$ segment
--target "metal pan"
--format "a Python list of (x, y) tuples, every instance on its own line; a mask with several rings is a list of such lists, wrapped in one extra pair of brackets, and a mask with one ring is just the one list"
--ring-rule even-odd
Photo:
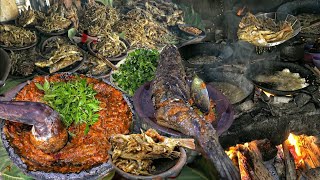
[[(285, 62), (275, 61), (270, 61), (265, 60), (261, 61), (258, 61), (254, 63), (250, 64), (245, 73), (245, 76), (257, 87), (270, 93), (283, 96), (286, 95), (291, 95), (303, 92), (308, 93), (312, 85), (315, 85), (316, 81), (315, 83), (316, 78), (314, 74), (309, 70), (297, 64)], [(309, 85), (303, 88), (292, 91), (288, 90), (288, 91), (277, 90), (273, 85), (269, 83), (259, 82), (255, 80), (258, 75), (272, 75), (276, 73), (277, 71), (281, 71), (286, 68), (288, 69), (293, 73), (299, 73), (300, 77), (306, 79), (306, 81)]]
[[(237, 73), (236, 74), (236, 69), (232, 72), (227, 71), (222, 67), (218, 67), (220, 68), (203, 68), (201, 72), (197, 75), (207, 83), (212, 84), (212, 86), (221, 91), (229, 100), (231, 104), (235, 105), (240, 104), (246, 100), (253, 92), (254, 88), (254, 86), (243, 74)], [(239, 92), (235, 92), (233, 90), (232, 96), (230, 91), (232, 90), (226, 88), (228, 87), (229, 88), (231, 86), (227, 86), (224, 88), (220, 89), (215, 85), (219, 85), (219, 83), (221, 84), (222, 83), (232, 85), (233, 87), (237, 87), (237, 88)], [(231, 94), (229, 96), (226, 95)], [(242, 93), (240, 93), (241, 90)]]

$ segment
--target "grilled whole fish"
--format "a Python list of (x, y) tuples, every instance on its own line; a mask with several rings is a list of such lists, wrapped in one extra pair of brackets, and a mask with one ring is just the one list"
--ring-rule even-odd
[(190, 88), (185, 79), (186, 75), (183, 66), (181, 57), (176, 47), (168, 44), (162, 51), (157, 69), (155, 78), (152, 85), (153, 104), (156, 110), (155, 115), (158, 124), (170, 128), (174, 129), (186, 135), (194, 137), (196, 139), (202, 150), (202, 154), (212, 162), (219, 173), (221, 179), (240, 179), (239, 172), (225, 153), (218, 140), (218, 135), (212, 125), (204, 119), (204, 117), (196, 113), (189, 103), (190, 97)]

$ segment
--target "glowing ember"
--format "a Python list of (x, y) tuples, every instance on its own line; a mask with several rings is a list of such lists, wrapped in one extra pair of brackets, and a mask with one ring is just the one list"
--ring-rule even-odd
[(293, 146), (294, 146), (295, 150), (295, 153), (299, 156), (301, 156), (301, 153), (299, 147), (298, 141), (299, 137), (296, 136), (291, 133), (290, 132), (288, 139), (289, 143)]
[(246, 8), (246, 6), (244, 6), (244, 7), (239, 9), (237, 12), (237, 16), (239, 16), (243, 15), (244, 12)]

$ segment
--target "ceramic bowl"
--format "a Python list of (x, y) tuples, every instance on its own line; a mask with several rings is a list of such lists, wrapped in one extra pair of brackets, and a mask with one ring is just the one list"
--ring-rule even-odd
[(177, 159), (158, 159), (153, 161), (153, 165), (154, 165), (156, 170), (150, 176), (134, 175), (123, 171), (113, 164), (111, 158), (109, 158), (109, 163), (113, 166), (117, 173), (127, 179), (134, 180), (143, 180), (162, 179), (173, 178), (177, 176), (186, 163), (187, 159), (187, 156), (185, 151), (181, 146), (179, 149), (181, 154), (179, 158)]
[(320, 55), (318, 56), (314, 56), (313, 58), (313, 62), (316, 67), (320, 70)]
[(6, 51), (0, 48), (0, 87), (1, 87), (5, 84), (5, 80), (6, 80), (10, 71), (11, 65), (11, 61)]

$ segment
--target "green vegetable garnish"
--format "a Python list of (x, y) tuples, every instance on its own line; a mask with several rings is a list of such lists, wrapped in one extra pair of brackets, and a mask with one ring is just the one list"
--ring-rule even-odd
[(98, 121), (99, 116), (100, 115), (96, 113), (100, 110), (99, 104), (99, 100), (94, 97), (97, 93), (93, 88), (91, 84), (88, 85), (86, 79), (82, 79), (78, 78), (78, 79), (72, 81), (66, 82), (57, 82), (49, 83), (46, 79), (43, 85), (36, 83), (37, 88), (44, 91), (45, 93), (43, 100), (44, 101), (61, 115), (63, 123), (68, 127), (73, 123), (79, 124), (86, 123), (87, 127), (86, 126), (85, 134), (87, 134), (89, 130), (89, 126), (93, 125), (94, 123)]
[(158, 64), (159, 54), (160, 53), (156, 50), (144, 49), (137, 49), (129, 54), (125, 61), (125, 63), (120, 65), (119, 69), (113, 74), (112, 73), (112, 77), (117, 85), (131, 96), (133, 96), (135, 91), (142, 85), (147, 82), (152, 80), (154, 78), (156, 69)]

